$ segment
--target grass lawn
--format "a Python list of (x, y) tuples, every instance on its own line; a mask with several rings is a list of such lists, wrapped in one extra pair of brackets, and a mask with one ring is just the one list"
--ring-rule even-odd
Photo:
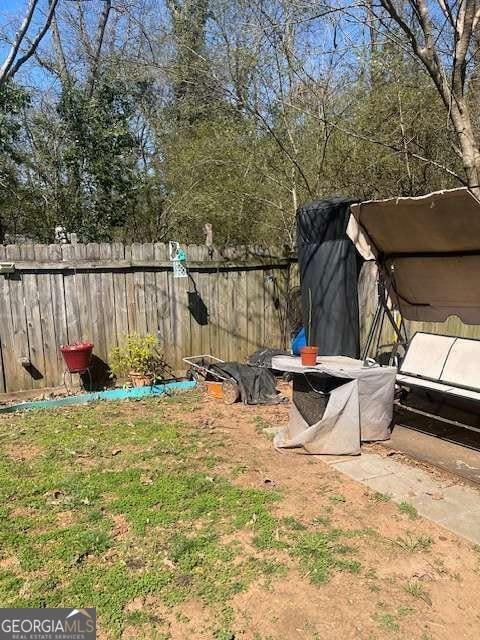
[[(267, 438), (257, 432), (270, 422), (247, 409), (203, 404), (204, 414), (196, 414), (202, 402), (197, 394), (189, 393), (166, 399), (102, 404), (5, 416), (0, 419), (0, 605), (11, 607), (65, 606), (97, 608), (99, 637), (200, 638), (266, 640), (272, 638), (333, 638), (339, 635), (318, 634), (315, 601), (328, 603), (338, 589), (345, 611), (368, 602), (369, 609), (356, 637), (370, 640), (391, 637), (425, 639), (449, 636), (429, 634), (418, 612), (432, 607), (432, 584), (441, 579), (455, 585), (456, 578), (434, 553), (435, 538), (414, 525), (415, 515), (406, 505), (400, 510), (378, 493), (364, 499), (372, 514), (381, 510), (394, 515), (399, 529), (390, 537), (382, 533), (373, 518), (363, 517), (360, 507), (335, 477), (312, 485), (297, 505), (287, 481), (278, 484), (264, 475), (269, 471), (262, 460), (276, 459)], [(431, 584), (414, 575), (389, 581), (377, 573), (381, 558), (390, 563), (414, 557), (416, 563), (423, 553), (431, 566)], [(315, 612), (303, 616), (304, 623), (287, 632), (280, 613), (294, 598), (300, 608), (308, 597)], [(258, 452), (248, 443), (231, 439), (227, 410), (232, 417), (238, 411), (249, 430), (249, 440), (258, 442)], [(260, 602), (274, 606), (267, 625), (256, 621), (254, 611)], [(478, 579), (478, 552), (471, 549), (471, 580)], [(314, 472), (308, 460), (301, 458), (302, 470)], [(249, 481), (260, 466), (261, 483)], [(345, 631), (356, 628), (353, 622), (346, 622)], [(226, 429), (213, 426), (215, 420)]]

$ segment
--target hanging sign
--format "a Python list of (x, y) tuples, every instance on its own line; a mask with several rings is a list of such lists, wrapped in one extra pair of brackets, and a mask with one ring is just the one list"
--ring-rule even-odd
[(186, 264), (187, 256), (185, 251), (181, 249), (179, 243), (174, 241), (170, 241), (169, 244), (170, 261), (172, 262), (173, 270), (173, 274), (174, 278), (180, 278), (188, 276)]

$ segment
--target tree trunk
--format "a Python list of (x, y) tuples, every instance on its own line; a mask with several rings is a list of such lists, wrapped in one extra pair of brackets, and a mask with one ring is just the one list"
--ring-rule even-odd
[(462, 157), (462, 161), (468, 186), (476, 196), (480, 200), (480, 149), (476, 139), (468, 108), (463, 98), (461, 100), (453, 101), (450, 116), (456, 132), (459, 141)]

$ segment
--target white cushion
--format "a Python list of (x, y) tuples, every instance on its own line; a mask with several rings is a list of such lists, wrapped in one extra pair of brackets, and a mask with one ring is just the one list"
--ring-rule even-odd
[(414, 375), (432, 379), (440, 379), (449, 352), (457, 338), (418, 332), (417, 332), (410, 342), (406, 356), (400, 368), (400, 373)]
[(449, 354), (441, 376), (440, 381), (446, 384), (451, 384), (478, 390), (480, 390), (480, 340), (474, 340), (458, 338), (452, 347)]

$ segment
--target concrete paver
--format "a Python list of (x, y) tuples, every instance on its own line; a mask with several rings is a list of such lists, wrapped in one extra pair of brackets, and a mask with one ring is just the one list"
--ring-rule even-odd
[(475, 543), (480, 544), (480, 492), (460, 485), (446, 485), (445, 482), (439, 481), (422, 469), (413, 468), (403, 463), (375, 454), (365, 453), (358, 457), (328, 462), (332, 467), (374, 490), (388, 495), (398, 503), (405, 501), (413, 505), (422, 516)]
[(446, 519), (439, 521), (440, 525), (462, 537), (466, 538), (476, 544), (480, 544), (480, 510), (473, 512), (467, 512), (453, 515)]
[(345, 473), (356, 480), (362, 481), (367, 479), (390, 474), (396, 472), (394, 461), (382, 458), (380, 456), (376, 457), (362, 455), (359, 457), (339, 461), (333, 464), (335, 468)]

